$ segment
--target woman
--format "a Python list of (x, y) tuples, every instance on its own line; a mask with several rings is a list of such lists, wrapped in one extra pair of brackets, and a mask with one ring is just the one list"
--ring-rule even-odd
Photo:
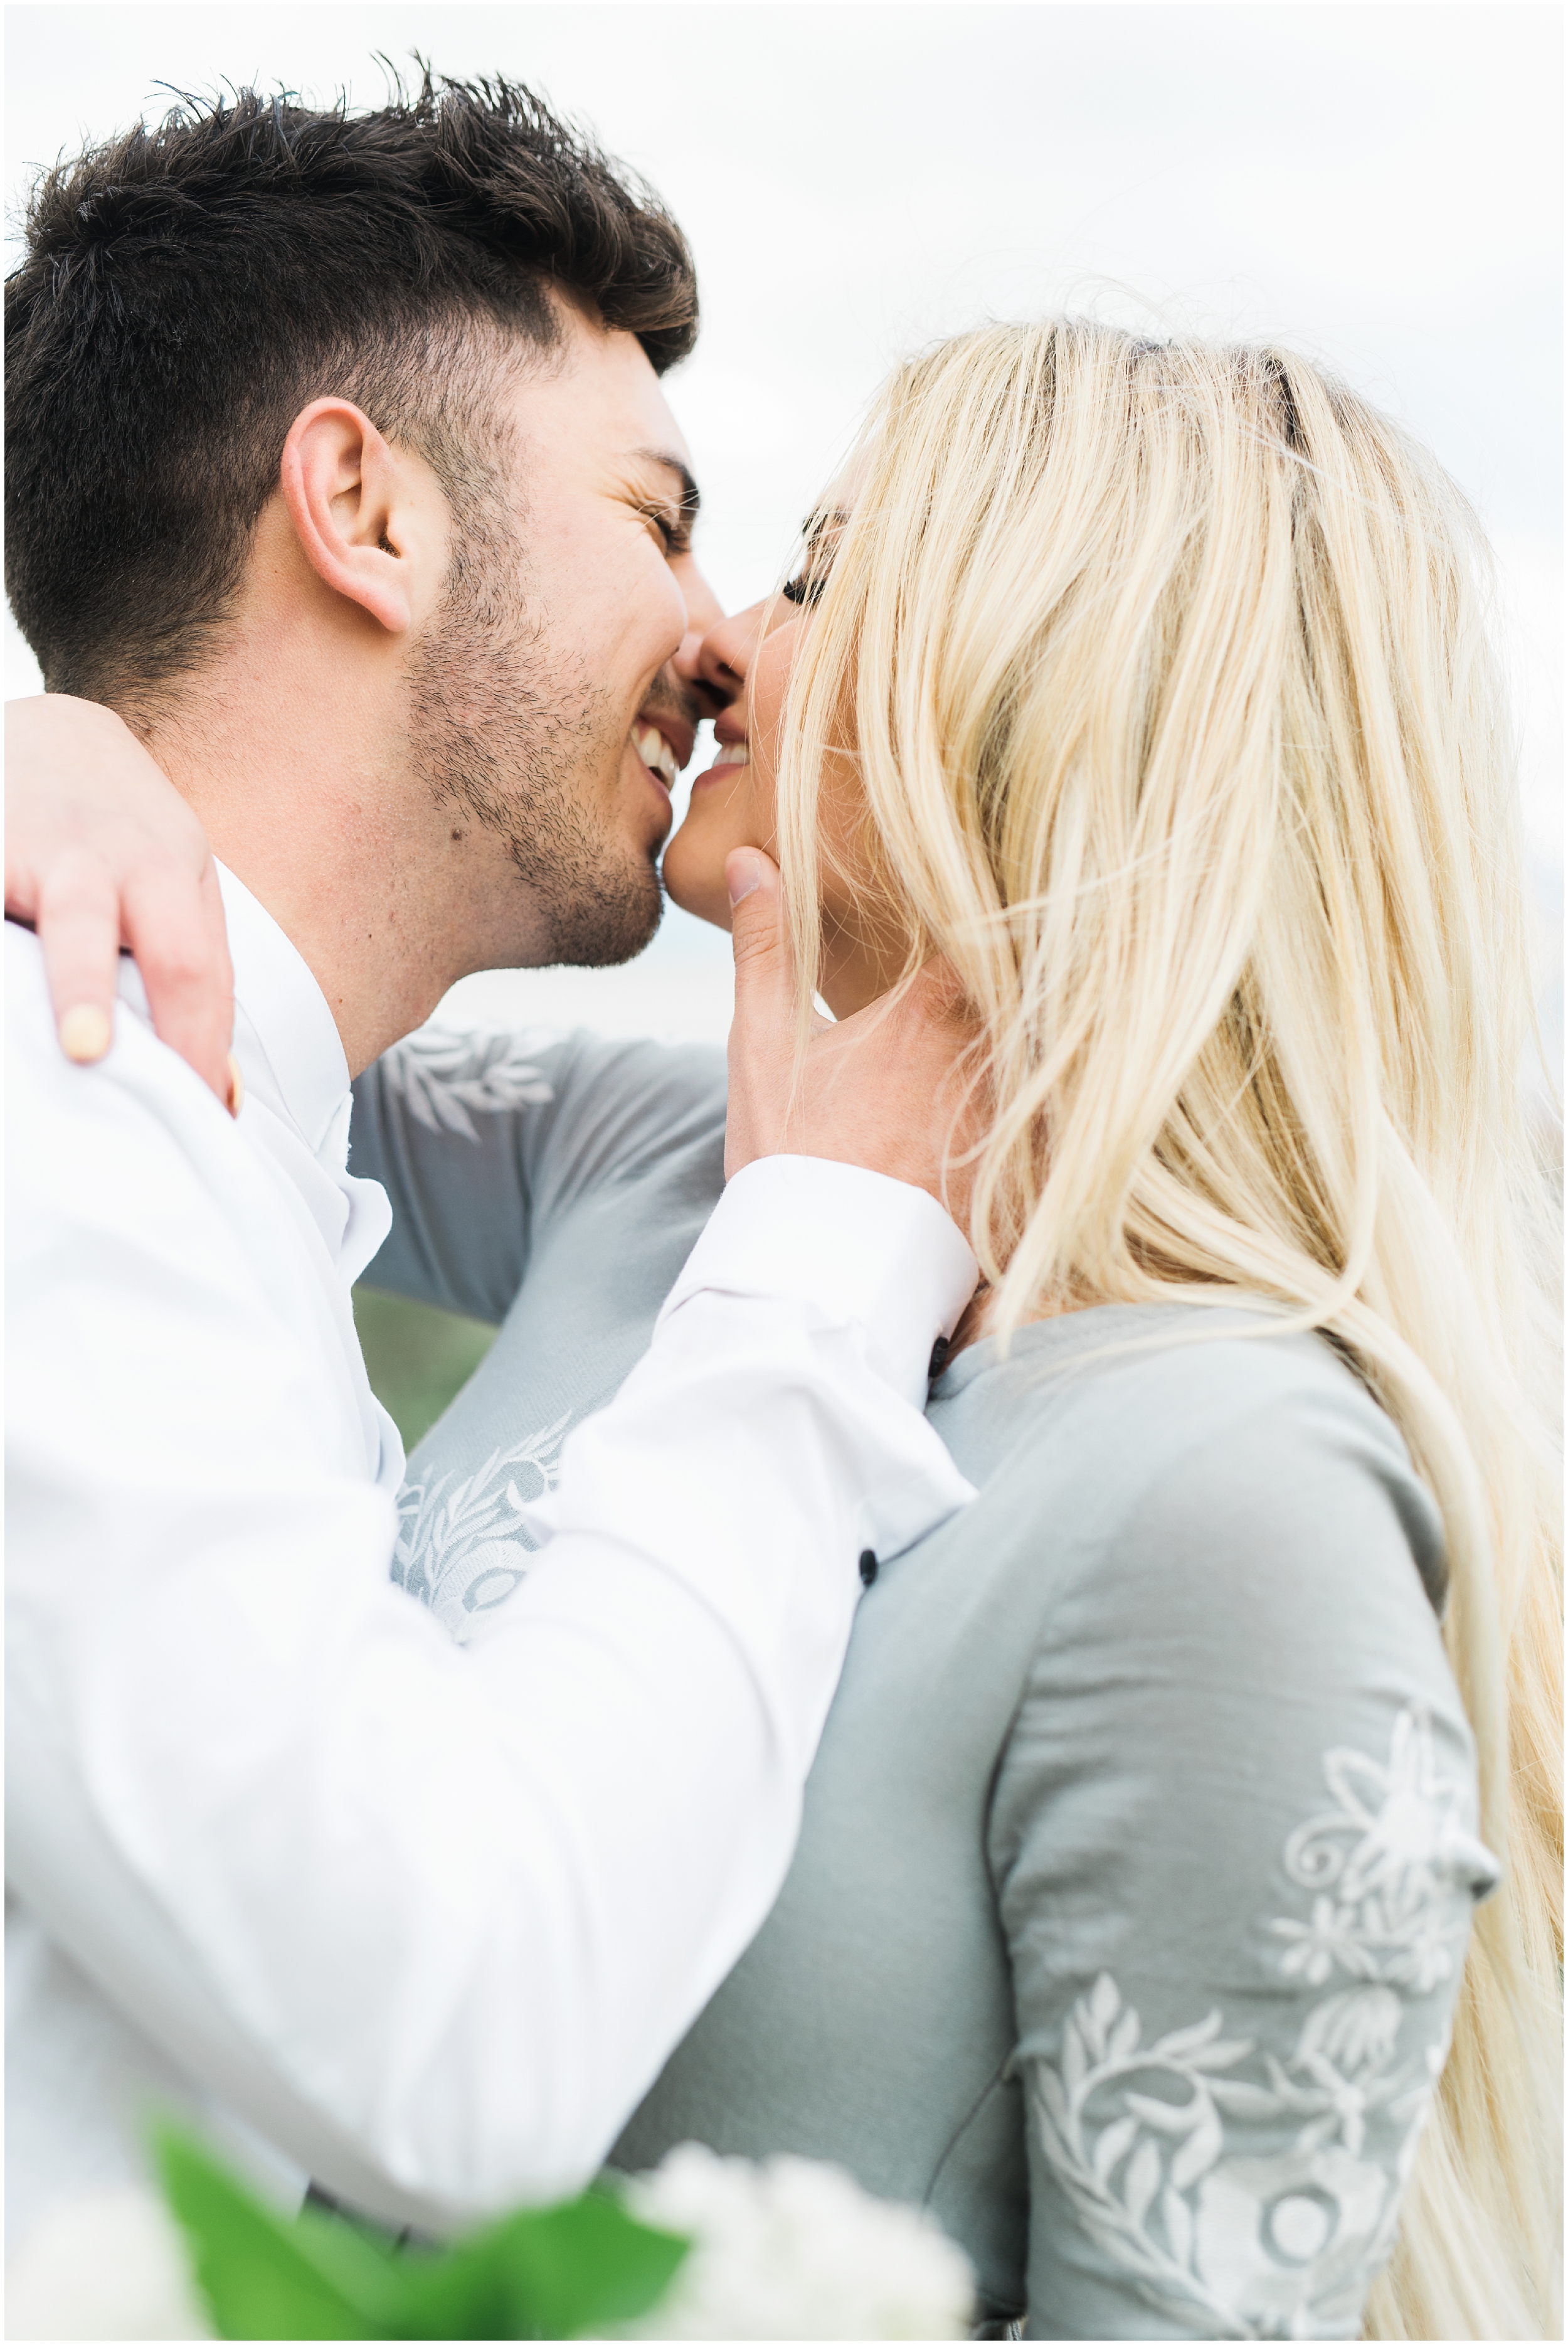
[[(1556, 1588), (1525, 1239), (1546, 1209), (1513, 1081), (1529, 1022), (1505, 732), (1475, 584), (1483, 552), (1452, 487), (1392, 427), (1305, 363), (1272, 351), (1148, 344), (1075, 321), (970, 335), (898, 371), (784, 603), (715, 630), (703, 656), (746, 688), (665, 863), (676, 900), (723, 919), (726, 851), (776, 847), (793, 913), (801, 985), (842, 1015), (943, 952), (975, 1005), (993, 1112), (977, 1165), (973, 1236), (986, 1278), (931, 1387), (930, 1414), (980, 1497), (931, 1539), (865, 1568), (870, 1585), (781, 1903), (627, 2127), (616, 2162), (640, 2166), (690, 2133), (727, 2149), (839, 2157), (874, 2189), (929, 2203), (976, 2259), (990, 2318), (1052, 2336), (1553, 2334)], [(397, 1217), (376, 1281), (502, 1322), (487, 1363), (410, 1462), (400, 1572), (468, 1636), (526, 1569), (529, 1512), (567, 1426), (620, 1380), (722, 1182), (722, 1071), (703, 1054), (573, 1041), (537, 1053), (424, 1035), (359, 1082), (354, 1167), (388, 1183)]]

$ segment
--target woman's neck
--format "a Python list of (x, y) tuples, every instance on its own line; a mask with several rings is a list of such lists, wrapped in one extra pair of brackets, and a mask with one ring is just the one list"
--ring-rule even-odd
[[(835, 1020), (847, 1018), (865, 1009), (888, 990), (902, 972), (902, 956), (895, 959), (859, 935), (839, 925), (824, 936), (818, 991)], [(996, 1295), (987, 1281), (982, 1280), (961, 1316), (947, 1346), (948, 1358), (990, 1334)], [(1087, 1306), (1077, 1303), (1046, 1299), (1023, 1315), (1026, 1325)]]
[(863, 937), (837, 925), (827, 930), (825, 924), (817, 990), (836, 1020), (847, 1018), (870, 1006), (896, 982), (904, 968), (903, 953), (893, 958)]

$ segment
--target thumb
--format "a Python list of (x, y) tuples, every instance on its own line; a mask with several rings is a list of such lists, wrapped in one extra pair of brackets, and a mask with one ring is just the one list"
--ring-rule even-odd
[(726, 878), (732, 910), (732, 935), (735, 969), (737, 1010), (743, 1000), (759, 1009), (768, 997), (791, 994), (791, 958), (779, 871), (771, 858), (758, 848), (735, 849), (726, 859)]
[(794, 1030), (793, 968), (778, 869), (760, 849), (735, 850), (726, 860), (735, 970), (734, 1016), (728, 1041), (729, 1080), (725, 1159), (726, 1180), (754, 1159), (779, 1148), (792, 1086), (790, 1039)]

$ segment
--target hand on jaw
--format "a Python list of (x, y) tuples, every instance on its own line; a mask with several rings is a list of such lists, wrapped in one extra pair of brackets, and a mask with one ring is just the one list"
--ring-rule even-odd
[[(63, 695), (44, 695), (7, 706), (6, 911), (38, 929), (66, 1053), (86, 1062), (107, 1050), (121, 939), (137, 959), (159, 1037), (187, 1059), (221, 1101), (228, 1098), (232, 975), (212, 852), (197, 817), (112, 711)], [(740, 849), (728, 858), (736, 968), (736, 1015), (731, 1039), (727, 1173), (767, 1153), (807, 1154), (860, 1165), (927, 1190), (966, 1227), (971, 1174), (958, 1139), (966, 1130), (962, 1061), (973, 1038), (943, 964), (932, 964), (908, 990), (832, 1025), (819, 1022), (797, 1064), (794, 984), (775, 866), (758, 849)]]
[(950, 967), (934, 959), (908, 984), (836, 1022), (816, 1020), (802, 1053), (797, 1045), (796, 984), (776, 866), (758, 848), (740, 848), (726, 858), (735, 963), (735, 1012), (730, 1038), (725, 1176), (770, 1153), (812, 1156), (861, 1166), (927, 1191), (966, 1230), (980, 1099), (971, 1073), (976, 1030)]
[[(298, 416), (284, 446), (278, 491), (262, 513), (228, 650), (192, 677), (151, 737), (161, 766), (108, 708), (56, 695), (14, 706), (7, 716), (13, 793), (7, 835), (7, 909), (37, 925), (67, 1054), (89, 1061), (107, 1049), (121, 940), (140, 965), (157, 1031), (225, 1099), (234, 997), (212, 847), (289, 934), (329, 997), (352, 1071), (427, 1017), (448, 985), (470, 969), (627, 956), (574, 930), (561, 951), (544, 878), (531, 880), (521, 822), (548, 848), (581, 844), (584, 858), (563, 879), (610, 908), (616, 888), (635, 926), (642, 890), (652, 890), (644, 937), (659, 909), (652, 860), (669, 820), (667, 798), (634, 746), (641, 723), (663, 721), (689, 749), (693, 718), (745, 696), (761, 762), (741, 769), (749, 787), (695, 800), (673, 863), (672, 893), (708, 917), (727, 920), (726, 847), (770, 839), (771, 743), (797, 624), (775, 626), (761, 659), (756, 613), (724, 621), (686, 549), (662, 553), (612, 472), (609, 494), (574, 438), (589, 391), (604, 404), (598, 434), (679, 443), (641, 356), (586, 335), (577, 371), (559, 383), (526, 385), (534, 483), (526, 563), (540, 562), (542, 538), (576, 549), (590, 575), (566, 611), (564, 670), (617, 646), (622, 709), (536, 805), (528, 744), (511, 740), (506, 709), (528, 699), (523, 574), (497, 573), (491, 602), (519, 619), (505, 684), (483, 680), (420, 727), (403, 721), (410, 659), (447, 624), (449, 512), (427, 465), (388, 442), (349, 400), (319, 399)], [(944, 970), (859, 1009), (888, 980), (874, 971), (798, 1055), (794, 976), (781, 925), (778, 871), (752, 848), (733, 919), (737, 966), (728, 1170), (774, 1152), (855, 1163), (926, 1190), (966, 1224), (970, 1178), (956, 1137), (966, 1102), (960, 1063), (971, 1040)], [(499, 746), (511, 750), (510, 798), (492, 770)], [(537, 446), (553, 431), (561, 443), (541, 470)], [(453, 778), (448, 732), (468, 761)]]

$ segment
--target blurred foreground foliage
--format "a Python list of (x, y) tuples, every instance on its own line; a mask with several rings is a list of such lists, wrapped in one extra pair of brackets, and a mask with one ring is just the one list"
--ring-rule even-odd
[(498, 1330), (481, 1323), (360, 1284), (353, 1291), (355, 1319), (373, 1391), (399, 1426), (406, 1450), (411, 1450), (466, 1383), (490, 1348)]
[(167, 2127), (156, 2137), (155, 2153), (168, 2203), (186, 2239), (196, 2282), (218, 2337), (228, 2339), (562, 2339), (602, 2335), (645, 2312), (662, 2298), (690, 2248), (687, 2240), (636, 2222), (614, 2196), (600, 2188), (551, 2208), (519, 2211), (443, 2248), (394, 2245), (385, 2235), (336, 2215), (307, 2209), (290, 2219), (256, 2198), (187, 2136)]

